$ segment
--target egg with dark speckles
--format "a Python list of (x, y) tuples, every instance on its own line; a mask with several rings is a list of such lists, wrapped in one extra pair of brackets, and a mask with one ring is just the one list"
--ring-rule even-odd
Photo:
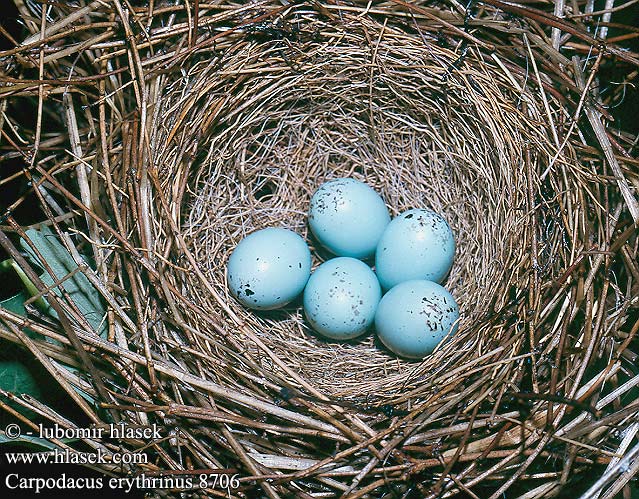
[(312, 232), (320, 243), (335, 255), (365, 259), (373, 256), (379, 240), (384, 230), (390, 221), (390, 216), (387, 208), (381, 196), (368, 185), (353, 178), (341, 178), (326, 182), (317, 189), (311, 198), (309, 212), (309, 225)]
[(402, 213), (391, 221), (386, 228), (380, 239), (376, 250), (375, 261), (376, 272), (383, 289), (387, 290), (402, 282), (417, 279), (424, 279), (441, 283), (450, 271), (453, 262), (455, 251), (455, 243), (452, 230), (444, 218), (436, 212), (426, 209), (412, 209)]
[(390, 350), (399, 356), (415, 359), (420, 359), (431, 353), (441, 341), (454, 335), (458, 328), (459, 308), (453, 296), (442, 286), (434, 282), (426, 280), (411, 280), (399, 284), (388, 291), (380, 301), (374, 320), (377, 334), (382, 343)]
[(381, 294), (381, 288), (375, 275), (368, 265), (357, 259), (349, 257), (338, 257), (325, 262), (316, 269), (311, 276), (304, 291), (303, 304), (306, 318), (316, 332), (326, 337), (337, 340), (348, 340), (363, 334), (372, 325)]
[(227, 280), (230, 291), (242, 304), (249, 308), (259, 310), (269, 310), (283, 307), (301, 294), (310, 276), (311, 262), (311, 255), (307, 244), (301, 236), (292, 231), (282, 228), (266, 228), (252, 233), (240, 241), (230, 256), (227, 266)]

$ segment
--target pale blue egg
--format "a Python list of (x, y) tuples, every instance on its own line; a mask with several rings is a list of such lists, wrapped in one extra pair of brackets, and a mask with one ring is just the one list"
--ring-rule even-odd
[(303, 304), (306, 317), (315, 331), (328, 338), (339, 340), (347, 340), (361, 335), (372, 325), (381, 294), (381, 288), (373, 271), (362, 261), (349, 257), (339, 257), (327, 261), (318, 267), (311, 276), (304, 291)]
[(398, 355), (409, 358), (419, 359), (431, 353), (442, 340), (455, 334), (458, 328), (459, 308), (453, 296), (444, 288), (435, 282), (424, 280), (414, 280), (401, 283), (394, 287), (384, 295), (379, 304), (375, 317), (375, 329), (380, 340), (387, 348)]
[(376, 272), (383, 288), (387, 290), (402, 282), (417, 279), (425, 279), (440, 283), (447, 275), (452, 265), (455, 252), (455, 243), (452, 230), (444, 218), (435, 212), (427, 209), (411, 209), (399, 215), (389, 223), (381, 237), (376, 251), (375, 262)]
[(365, 259), (373, 256), (379, 240), (384, 230), (390, 221), (390, 217), (387, 207), (378, 193), (366, 184), (352, 178), (340, 178), (325, 183), (316, 190), (311, 199), (309, 213), (309, 225), (312, 232), (321, 244), (336, 255)]
[(252, 233), (243, 239), (232, 252), (227, 265), (227, 279), (230, 292), (243, 304), (250, 309), (267, 310), (281, 308), (296, 298), (303, 290), (310, 276), (311, 256), (308, 246), (302, 237), (292, 231), (281, 228), (266, 228)]

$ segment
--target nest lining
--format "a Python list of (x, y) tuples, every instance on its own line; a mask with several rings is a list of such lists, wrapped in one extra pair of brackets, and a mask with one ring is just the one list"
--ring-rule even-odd
[[(325, 41), (293, 45), (284, 41), (237, 43), (220, 64), (200, 63), (189, 74), (171, 83), (160, 112), (165, 123), (154, 140), (167, 145), (157, 151), (157, 163), (165, 165), (165, 182), (187, 186), (183, 226), (185, 240), (202, 270), (233, 311), (287, 365), (323, 393), (335, 396), (394, 401), (410, 390), (426, 391), (445, 366), (462, 365), (507, 341), (491, 327), (496, 314), (527, 290), (526, 276), (532, 265), (528, 255), (530, 209), (529, 182), (536, 184), (555, 152), (538, 92), (513, 89), (512, 77), (474, 52), (456, 70), (458, 55), (433, 43), (364, 21), (338, 29)], [(382, 348), (372, 334), (344, 344), (318, 339), (306, 323), (298, 301), (279, 312), (259, 313), (245, 310), (228, 294), (224, 266), (235, 245), (251, 231), (271, 226), (287, 227), (307, 237), (306, 212), (312, 192), (327, 179), (351, 175), (373, 186), (383, 196), (393, 215), (412, 207), (427, 207), (444, 214), (456, 234), (457, 250), (454, 266), (445, 283), (459, 302), (463, 318), (455, 339), (420, 363), (401, 360)], [(185, 279), (186, 294), (214, 309), (231, 333), (237, 329), (218, 302), (195, 280)], [(551, 279), (560, 259), (549, 250), (558, 246), (563, 231), (555, 230), (545, 241), (536, 265)], [(177, 160), (168, 137), (174, 137), (197, 158), (186, 168)], [(316, 265), (330, 257), (311, 239)], [(564, 167), (573, 163), (568, 147), (555, 163)], [(317, 22), (306, 27), (310, 33), (336, 28)], [(259, 348), (246, 339), (246, 347), (259, 357)], [(503, 350), (506, 357), (512, 354), (519, 339)]]

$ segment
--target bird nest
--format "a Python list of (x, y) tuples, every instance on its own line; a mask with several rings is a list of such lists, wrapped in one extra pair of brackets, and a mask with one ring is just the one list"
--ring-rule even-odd
[[(471, 52), (456, 69), (457, 54), (399, 30), (356, 18), (334, 25), (315, 20), (304, 23), (299, 44), (246, 40), (236, 43), (220, 62), (204, 61), (170, 84), (162, 94), (156, 112), (163, 119), (152, 139), (157, 145), (152, 162), (162, 166), (158, 176), (168, 204), (181, 212), (176, 224), (207, 285), (190, 271), (179, 280), (187, 297), (218, 316), (262, 367), (288, 377), (272, 360), (272, 355), (323, 394), (395, 402), (426, 396), (456, 373), (450, 366), (463, 366), (488, 353), (490, 360), (506, 362), (493, 368), (507, 378), (512, 366), (509, 360), (530, 346), (525, 335), (515, 333), (516, 310), (536, 280), (540, 287), (559, 278), (572, 252), (566, 240), (571, 220), (560, 220), (560, 206), (579, 202), (575, 196), (592, 176), (580, 169), (570, 146), (556, 155), (541, 96), (514, 86), (509, 72)], [(326, 342), (311, 333), (296, 302), (282, 312), (257, 313), (243, 309), (232, 297), (225, 283), (225, 267), (229, 254), (241, 239), (254, 230), (272, 226), (286, 227), (307, 235), (307, 209), (313, 191), (327, 179), (353, 176), (377, 188), (394, 214), (415, 207), (427, 207), (444, 214), (456, 234), (458, 249), (454, 267), (446, 283), (460, 303), (464, 318), (457, 339), (419, 363), (402, 361), (379, 348), (372, 336), (350, 343)], [(546, 170), (551, 169), (569, 172), (558, 180)], [(254, 335), (269, 349), (265, 357), (261, 345), (251, 340)], [(313, 35), (330, 29), (331, 40)], [(543, 313), (542, 322), (551, 318), (551, 308)], [(505, 314), (513, 317), (495, 327)], [(330, 257), (319, 252), (318, 261)], [(186, 153), (195, 157), (185, 164)]]
[[(36, 243), (27, 258), (16, 249), (16, 236), (1, 236), (0, 242), (56, 311), (53, 317), (28, 306), (23, 315), (0, 309), (2, 339), (24, 345), (57, 380), (91, 423), (159, 424), (171, 437), (148, 443), (125, 438), (119, 445), (154, 456), (151, 464), (123, 469), (104, 465), (103, 472), (174, 476), (180, 473), (237, 473), (233, 496), (304, 497), (501, 497), (506, 492), (544, 498), (581, 486), (610, 497), (628, 484), (637, 430), (633, 367), (638, 301), (636, 167), (632, 133), (609, 133), (599, 117), (607, 112), (591, 89), (598, 68), (609, 58), (635, 65), (633, 52), (597, 43), (582, 26), (527, 7), (490, 0), (480, 11), (394, 2), (360, 6), (313, 2), (287, 5), (271, 2), (130, 9), (97, 1), (61, 17), (53, 29), (37, 32), (19, 48), (0, 53), (18, 67), (28, 55), (42, 75), (25, 89), (9, 79), (5, 96), (32, 98), (59, 113), (67, 150), (37, 160), (11, 141), (27, 166), (22, 174), (41, 185), (35, 192), (56, 238), (66, 249), (86, 281), (99, 295), (105, 313), (95, 326), (69, 294), (50, 292), (65, 287), (62, 276), (48, 286), (38, 276)], [(324, 180), (353, 176), (377, 189), (394, 215), (421, 206), (443, 213), (456, 235), (457, 253), (445, 285), (459, 302), (462, 318), (457, 335), (421, 361), (402, 360), (383, 348), (372, 334), (344, 343), (319, 338), (305, 321), (298, 301), (279, 311), (249, 312), (232, 297), (226, 284), (226, 261), (239, 240), (255, 230), (276, 226), (295, 230), (310, 241), (316, 265), (329, 258), (307, 230), (307, 210), (312, 193)], [(589, 72), (552, 46), (563, 31), (597, 49)], [(1, 392), (47, 421), (74, 426), (55, 406)], [(39, 49), (62, 33), (79, 42), (58, 58)], [(77, 61), (64, 81), (55, 61), (73, 54)], [(5, 231), (32, 240), (8, 211)], [(6, 403), (2, 406), (25, 425), (36, 421)], [(56, 140), (34, 130), (35, 150)], [(67, 27), (84, 20), (91, 38)], [(594, 470), (600, 481), (584, 481), (581, 476)], [(550, 42), (539, 25), (552, 27)], [(117, 40), (115, 27), (122, 27), (125, 37)]]

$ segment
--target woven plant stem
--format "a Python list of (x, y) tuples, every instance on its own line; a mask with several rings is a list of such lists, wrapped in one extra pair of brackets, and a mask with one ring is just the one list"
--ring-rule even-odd
[[(584, 110), (602, 148), (608, 163), (612, 171), (628, 209), (636, 225), (639, 225), (639, 204), (628, 184), (617, 159), (613, 152), (612, 146), (609, 138), (601, 122), (601, 114), (590, 105), (585, 102)], [(575, 58), (573, 63), (577, 84), (583, 88), (585, 85), (580, 68), (579, 60)]]
[[(565, 0), (554, 0), (554, 15), (559, 18), (564, 17)], [(553, 27), (552, 30), (552, 44), (555, 49), (558, 50), (560, 49), (560, 45), (561, 31), (559, 28)]]
[(90, 419), (94, 422), (98, 422), (99, 419), (95, 412), (83, 398), (59, 375), (57, 370), (46, 356), (42, 353), (31, 339), (23, 332), (9, 322), (3, 320), (4, 325), (11, 330), (42, 364), (52, 376), (66, 392), (69, 396)]
[[(613, 487), (610, 491), (615, 490), (618, 492), (639, 469), (639, 444), (635, 444), (618, 463), (603, 475), (579, 498), (582, 499), (595, 499), (599, 497), (606, 486), (615, 480)], [(621, 483), (621, 487), (617, 488), (617, 483)]]

